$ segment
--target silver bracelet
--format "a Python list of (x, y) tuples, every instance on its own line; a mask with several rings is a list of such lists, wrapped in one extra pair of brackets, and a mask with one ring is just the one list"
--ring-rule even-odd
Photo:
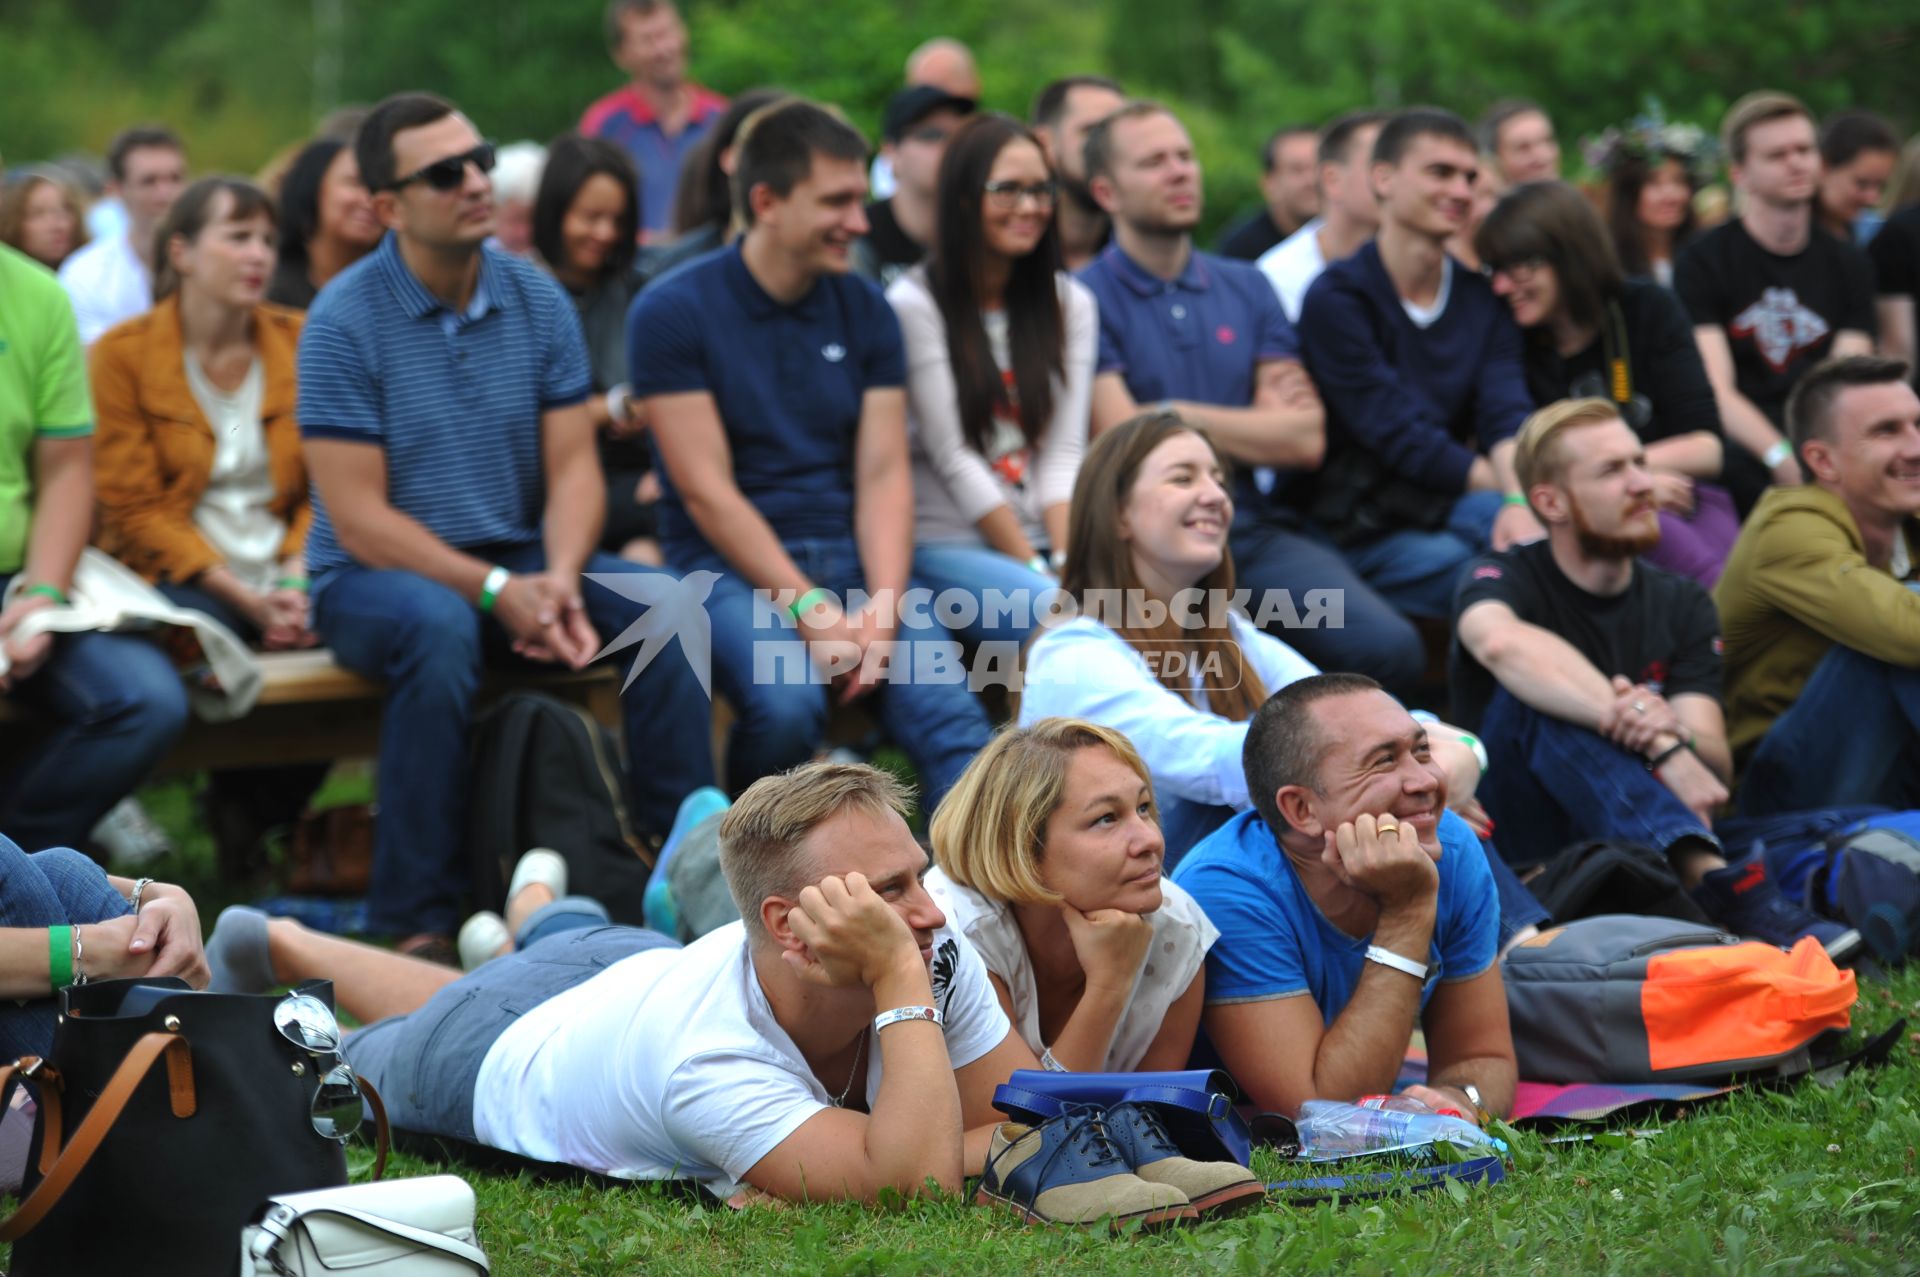
[(132, 913), (137, 917), (142, 904), (142, 897), (145, 890), (155, 880), (144, 877), (136, 880), (129, 901)]
[(1428, 973), (1427, 965), (1409, 958), (1377, 945), (1368, 945), (1365, 951), (1365, 959), (1404, 973), (1424, 983)]
[(72, 986), (82, 986), (88, 983), (88, 978), (83, 969), (84, 953), (84, 946), (81, 935), (82, 927), (76, 924), (70, 931), (71, 947)]
[(928, 1021), (942, 1027), (945, 1022), (940, 1011), (932, 1006), (903, 1006), (879, 1013), (874, 1019), (873, 1028), (876, 1033), (893, 1024), (912, 1021)]
[(1043, 1049), (1040, 1059), (1040, 1063), (1043, 1069), (1050, 1072), (1058, 1072), (1063, 1073), (1072, 1071), (1057, 1060), (1049, 1047)]

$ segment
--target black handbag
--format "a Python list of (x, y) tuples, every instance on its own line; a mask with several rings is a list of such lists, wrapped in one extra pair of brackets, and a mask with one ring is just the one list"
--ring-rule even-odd
[[(0, 1226), (0, 1241), (13, 1241), (13, 1277), (70, 1277), (75, 1274), (138, 1273), (148, 1277), (196, 1277), (238, 1270), (241, 1230), (266, 1196), (343, 1185), (347, 1178), (343, 1146), (317, 1131), (313, 1105), (330, 1061), (289, 1041), (275, 1025), (274, 1012), (283, 997), (197, 993), (177, 979), (102, 981), (64, 989), (51, 1053), (0, 1067), (0, 1106), (17, 1077), (31, 1088), (39, 1105), (19, 1209)], [(377, 1095), (361, 1083), (377, 1123), (376, 1179), (384, 1172), (388, 1129)], [(296, 989), (332, 1007), (332, 983), (314, 980)]]

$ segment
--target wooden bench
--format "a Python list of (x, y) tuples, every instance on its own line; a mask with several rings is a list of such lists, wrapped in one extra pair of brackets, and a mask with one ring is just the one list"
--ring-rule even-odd
[[(338, 666), (325, 648), (300, 651), (255, 654), (264, 675), (259, 701), (245, 718), (214, 724), (191, 717), (181, 737), (156, 770), (166, 773), (339, 760), (377, 755), (384, 685)], [(537, 669), (490, 673), (480, 692), (483, 704), (510, 690), (537, 690), (575, 703), (619, 734), (620, 662), (608, 662), (581, 672)], [(0, 697), (0, 724), (31, 724), (38, 717), (33, 710)]]

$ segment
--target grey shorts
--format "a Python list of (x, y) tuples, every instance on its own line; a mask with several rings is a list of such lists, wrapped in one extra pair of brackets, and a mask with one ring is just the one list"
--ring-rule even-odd
[(633, 927), (600, 926), (547, 936), (530, 947), (493, 960), (439, 991), (419, 1011), (388, 1018), (346, 1036), (343, 1052), (353, 1069), (379, 1092), (394, 1128), (475, 1142), (472, 1107), (478, 1075), (488, 1051), (506, 1029), (529, 1010), (595, 976), (612, 964), (649, 949), (678, 946), (674, 940), (655, 932)]

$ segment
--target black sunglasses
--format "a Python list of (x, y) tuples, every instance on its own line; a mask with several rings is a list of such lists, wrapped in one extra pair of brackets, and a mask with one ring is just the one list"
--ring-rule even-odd
[(467, 166), (472, 163), (484, 174), (491, 172), (495, 165), (496, 149), (493, 143), (484, 141), (469, 151), (435, 161), (391, 183), (389, 189), (398, 190), (416, 181), (423, 181), (434, 191), (447, 192), (455, 190), (464, 182)]

